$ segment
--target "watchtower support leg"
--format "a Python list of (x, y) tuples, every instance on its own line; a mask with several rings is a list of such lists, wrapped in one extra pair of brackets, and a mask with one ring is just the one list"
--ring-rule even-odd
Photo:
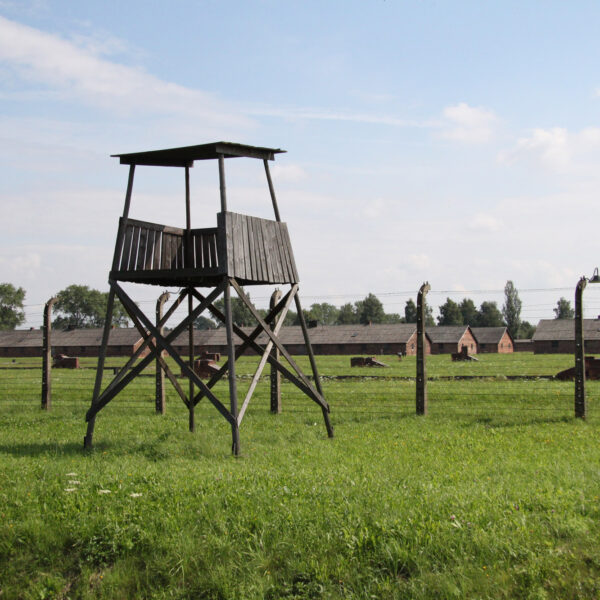
[[(156, 412), (164, 415), (166, 411), (164, 377), (165, 373), (157, 357), (156, 364), (156, 383), (155, 406)], [(164, 292), (157, 300), (156, 309), (156, 320), (157, 328), (161, 335), (164, 335), (164, 329), (161, 324), (163, 317), (163, 309), (165, 302), (169, 300), (170, 295), (168, 292)]]
[(53, 297), (46, 303), (44, 311), (43, 330), (43, 353), (42, 376), (42, 391), (41, 408), (49, 411), (51, 407), (51, 371), (52, 367), (51, 360), (51, 312), (53, 304), (56, 302), (57, 298)]
[[(188, 405), (189, 415), (189, 431), (193, 433), (195, 430), (195, 406), (193, 402), (194, 394), (194, 382), (190, 377), (189, 384), (189, 401)], [(194, 371), (194, 323), (191, 318), (188, 327), (188, 362), (191, 370)], [(193, 296), (190, 292), (188, 295), (188, 315), (191, 317), (193, 310)]]
[[(318, 371), (306, 324), (300, 301), (299, 294), (296, 294), (295, 298), (295, 302), (299, 320), (301, 326), (306, 347), (313, 374), (315, 385), (320, 395), (324, 398), (324, 396)], [(328, 408), (322, 407), (322, 411), (329, 439), (334, 437), (334, 432), (329, 417), (329, 412)]]
[[(99, 396), (102, 382), (105, 358), (109, 335), (112, 324), (112, 318), (114, 305), (115, 293), (114, 287), (111, 281), (111, 286), (108, 297), (106, 317), (104, 327), (102, 341), (99, 353), (97, 368), (94, 387), (92, 401), (92, 409), (97, 401)], [(93, 434), (95, 423), (95, 415), (88, 420), (86, 436), (84, 438), (84, 448), (91, 449), (93, 442)]]
[(230, 412), (236, 422), (231, 424), (232, 430), (232, 451), (235, 456), (240, 455), (240, 443), (238, 419), (237, 394), (237, 389), (235, 375), (235, 364), (236, 360), (235, 351), (235, 345), (233, 337), (233, 320), (231, 304), (231, 283), (227, 280), (224, 290), (224, 297), (225, 311), (228, 358), (230, 405)]
[[(281, 400), (281, 376), (278, 370), (271, 364), (270, 379), (270, 412), (273, 414), (280, 414), (282, 409)], [(270, 311), (274, 308), (281, 298), (281, 291), (277, 289), (273, 293), (270, 300)], [(272, 344), (271, 356), (278, 361), (279, 359), (279, 350)], [(275, 332), (275, 324), (271, 322), (271, 329)], [(284, 320), (285, 316), (280, 319)], [(268, 165), (266, 167), (268, 170)]]
[(585, 419), (586, 417), (586, 387), (584, 337), (583, 326), (583, 292), (587, 283), (587, 279), (583, 276), (577, 284), (575, 296), (575, 404), (574, 402), (575, 417)]
[(421, 287), (417, 296), (417, 352), (416, 393), (416, 415), (426, 415), (428, 407), (426, 366), (425, 337), (426, 301), (426, 294), (430, 289), (430, 285), (426, 282)]

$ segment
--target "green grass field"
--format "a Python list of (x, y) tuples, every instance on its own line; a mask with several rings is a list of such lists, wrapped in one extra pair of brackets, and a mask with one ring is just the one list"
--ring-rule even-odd
[[(390, 369), (349, 369), (349, 357), (317, 357), (337, 437), (328, 440), (319, 408), (289, 384), (282, 385), (283, 414), (269, 415), (268, 383), (262, 380), (241, 427), (242, 458), (230, 456), (230, 427), (205, 400), (197, 407), (197, 433), (188, 433), (186, 409), (173, 391), (169, 391), (167, 416), (154, 415), (152, 372), (138, 379), (101, 412), (97, 420), (94, 451), (83, 453), (84, 415), (90, 403), (95, 361), (84, 359), (81, 371), (54, 370), (52, 411), (41, 412), (39, 359), (0, 360), (0, 598), (213, 598), (218, 599), (343, 598), (597, 598), (600, 594), (600, 383), (588, 382), (588, 420), (573, 419), (573, 383), (552, 381), (547, 377), (573, 364), (572, 356), (481, 355), (478, 363), (451, 363), (449, 355), (429, 358), (429, 416), (414, 416), (414, 358), (382, 357)], [(248, 387), (255, 359), (243, 358), (238, 364), (240, 395)], [(225, 383), (215, 389), (226, 398)], [(467, 375), (481, 379), (447, 379)]]

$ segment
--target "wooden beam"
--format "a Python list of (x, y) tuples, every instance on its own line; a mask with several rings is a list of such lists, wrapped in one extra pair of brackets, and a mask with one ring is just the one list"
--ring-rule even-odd
[[(238, 417), (238, 423), (241, 424), (245, 412), (256, 387), (263, 370), (267, 362), (267, 358), (273, 347), (273, 342), (270, 340), (265, 348), (262, 356), (254, 375), (241, 408)], [(278, 334), (282, 326), (290, 306), (292, 299), (292, 295), (290, 295), (286, 304), (283, 308), (278, 320), (276, 324), (272, 324), (272, 330), (275, 335)], [(275, 300), (271, 297), (271, 308), (273, 308), (281, 296), (281, 291), (276, 290), (279, 295)], [(273, 368), (274, 372), (278, 375), (280, 373)], [(280, 398), (280, 389), (279, 392), (279, 400)], [(297, 294), (293, 294), (294, 298)]]
[(587, 278), (581, 277), (576, 287), (575, 300), (575, 318), (574, 322), (575, 328), (575, 404), (574, 402), (575, 418), (586, 419), (586, 386), (585, 363), (584, 335), (583, 326), (583, 292), (587, 283)]
[[(304, 338), (305, 344), (307, 349), (316, 387), (322, 398), (324, 396), (319, 375), (306, 324), (298, 293), (295, 298), (296, 307)], [(330, 438), (334, 438), (334, 433), (333, 428), (329, 418), (329, 410), (322, 407), (322, 411), (325, 424), (329, 439)]]
[(41, 408), (45, 410), (50, 410), (51, 406), (51, 374), (52, 370), (51, 341), (51, 326), (52, 328), (51, 315), (52, 307), (58, 298), (52, 297), (45, 305), (43, 319), (43, 340), (42, 389)]
[[(119, 285), (115, 282), (114, 287), (116, 292), (128, 313), (134, 314), (138, 317), (145, 328), (149, 330), (156, 340), (156, 344), (168, 352), (168, 353), (182, 369), (182, 373), (194, 381), (197, 386), (204, 390), (206, 395), (212, 403), (217, 409), (232, 425), (234, 422), (237, 428), (237, 422), (233, 416), (205, 385), (205, 384), (189, 366), (185, 362), (174, 349), (167, 338), (160, 336), (159, 332), (150, 321), (140, 310)], [(189, 315), (183, 320), (179, 327), (183, 326), (184, 330), (189, 321), (195, 319), (206, 307), (201, 304)], [(224, 285), (222, 284), (210, 293), (211, 302), (222, 293)], [(182, 332), (180, 330), (177, 335)]]
[[(166, 410), (166, 406), (164, 382), (164, 370), (162, 369), (161, 362), (157, 359), (155, 367), (156, 376), (155, 377), (155, 411), (160, 414), (165, 414)], [(168, 300), (170, 296), (169, 292), (165, 291), (159, 297), (156, 304), (156, 325), (161, 334), (164, 335), (164, 330), (161, 324), (163, 316), (163, 311), (164, 305)]]
[(232, 435), (232, 452), (235, 456), (239, 456), (241, 450), (240, 445), (237, 398), (237, 389), (235, 375), (235, 365), (236, 361), (235, 350), (235, 344), (233, 338), (233, 319), (230, 294), (231, 280), (225, 278), (224, 303), (226, 321), (227, 349), (229, 366), (228, 371), (230, 402), (230, 412), (236, 423), (231, 423)]
[(421, 287), (417, 296), (417, 340), (416, 381), (416, 415), (426, 415), (428, 408), (427, 383), (426, 362), (425, 328), (426, 312), (426, 295), (430, 289), (429, 283), (425, 282)]
[[(251, 346), (251, 342), (259, 336), (262, 331), (262, 326), (257, 326), (250, 335), (244, 334), (244, 338), (251, 341), (244, 341), (241, 345), (236, 348), (236, 359), (244, 353)], [(279, 304), (265, 317), (265, 321), (269, 323), (279, 314), (292, 291), (291, 289)], [(208, 382), (207, 387), (212, 388), (223, 376), (228, 370), (228, 359), (221, 367), (218, 372), (214, 374)], [(208, 308), (212, 315), (224, 323), (226, 318), (224, 314), (220, 311), (211, 303)], [(193, 293), (196, 298), (202, 302), (205, 298), (198, 291), (194, 289)], [(202, 392), (199, 392), (194, 399), (195, 405), (201, 400), (203, 396)], [(238, 328), (234, 324), (234, 332), (239, 336)], [(262, 354), (262, 349), (260, 349), (259, 354)]]
[[(108, 387), (87, 412), (85, 417), (88, 421), (91, 419), (123, 389), (155, 358), (155, 354), (152, 352), (139, 363), (126, 375), (122, 379), (115, 387), (109, 390)], [(218, 286), (207, 297), (205, 302), (199, 304), (194, 311), (193, 318), (195, 318), (211, 303), (222, 293), (222, 286)], [(164, 338), (160, 335), (160, 339), (168, 343), (175, 339), (184, 331), (187, 326), (189, 315)], [(155, 327), (151, 325), (150, 330), (155, 332), (157, 331)], [(169, 354), (172, 353), (162, 345), (162, 349), (166, 349)], [(114, 287), (118, 287), (117, 282), (113, 282)], [(135, 305), (136, 313), (140, 310)], [(169, 344), (169, 348), (178, 356), (174, 351)], [(127, 312), (132, 312), (126, 308)], [(186, 364), (185, 368), (188, 368)]]

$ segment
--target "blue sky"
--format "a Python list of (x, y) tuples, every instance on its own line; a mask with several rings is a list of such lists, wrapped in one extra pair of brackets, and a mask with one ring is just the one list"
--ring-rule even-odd
[[(391, 312), (399, 312), (425, 279), (432, 283), (431, 303), (437, 306), (447, 297), (503, 300), (501, 290), (510, 278), (521, 291), (525, 319), (550, 318), (558, 296), (571, 298), (579, 275), (590, 273), (600, 261), (596, 249), (600, 176), (600, 103), (599, 40), (600, 6), (596, 3), (533, 2), (247, 1), (215, 2), (69, 2), (0, 0), (0, 200), (5, 218), (0, 254), (0, 279), (26, 288), (28, 325), (41, 324), (41, 304), (55, 292), (74, 282), (105, 290), (127, 173), (110, 154), (223, 140), (283, 148), (289, 152), (276, 158), (273, 174), (283, 219), (289, 223), (305, 304), (325, 300), (337, 305), (376, 292)], [(183, 174), (173, 170), (138, 169), (131, 216), (176, 225), (183, 223)], [(228, 186), (231, 210), (264, 216), (271, 214), (268, 193), (259, 163), (228, 160)], [(215, 165), (197, 165), (192, 172), (192, 216), (194, 224), (212, 226), (219, 206)], [(600, 289), (586, 292), (588, 317), (600, 313)], [(133, 298), (150, 303), (160, 290), (138, 286), (130, 289)], [(262, 305), (271, 290), (256, 287), (251, 294)]]

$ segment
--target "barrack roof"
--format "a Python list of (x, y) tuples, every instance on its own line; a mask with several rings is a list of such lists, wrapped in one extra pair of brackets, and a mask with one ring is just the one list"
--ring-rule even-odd
[(221, 154), (224, 158), (247, 157), (268, 160), (274, 160), (274, 154), (286, 152), (285, 150), (253, 146), (221, 141), (207, 144), (133, 153), (110, 155), (119, 158), (121, 164), (135, 165), (192, 167), (195, 160), (203, 160), (218, 159)]

